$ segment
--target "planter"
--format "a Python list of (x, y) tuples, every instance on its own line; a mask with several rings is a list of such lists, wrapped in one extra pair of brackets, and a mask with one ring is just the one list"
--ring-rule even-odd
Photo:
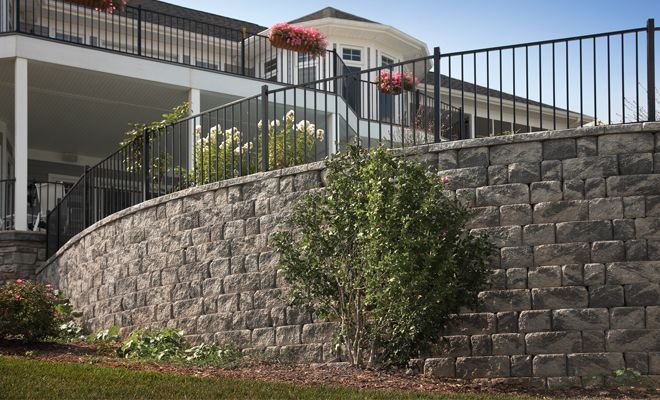
[(116, 1), (105, 0), (67, 0), (67, 2), (80, 5), (82, 6), (100, 10), (105, 11), (111, 12), (115, 10), (123, 8), (125, 3)]
[(270, 36), (269, 39), (270, 43), (275, 47), (298, 52), (307, 53), (311, 52), (311, 46), (294, 46), (287, 43), (287, 39), (281, 36)]

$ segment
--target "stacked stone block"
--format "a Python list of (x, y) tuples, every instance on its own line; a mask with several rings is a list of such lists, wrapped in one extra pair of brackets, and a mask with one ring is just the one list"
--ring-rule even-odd
[(489, 290), (479, 293), (484, 305), (481, 310), (456, 316), (453, 324), (445, 331), (439, 357), (426, 359), (424, 371), (433, 376), (470, 378), (491, 377), (529, 380), (549, 386), (578, 385), (600, 379), (620, 368), (633, 368), (644, 374), (660, 375), (660, 328), (656, 316), (660, 299), (660, 136), (656, 125), (617, 127), (536, 134), (538, 140), (492, 139), (459, 145), (439, 153), (439, 169), (452, 178), (451, 193), (472, 206), (475, 214), (469, 226), (473, 232), (491, 235), (499, 254), (492, 260), (493, 270)]
[[(434, 352), (422, 361), (426, 374), (443, 377), (504, 379), (551, 387), (596, 382), (619, 368), (633, 368), (645, 374), (660, 375), (660, 132), (660, 124), (634, 124), (507, 136), (437, 144), (412, 150), (411, 154), (450, 177), (447, 194), (471, 206), (474, 212), (468, 228), (475, 233), (489, 234), (496, 248), (489, 289), (479, 294), (484, 306), (455, 315)], [(246, 350), (291, 356), (303, 362), (335, 361), (330, 342), (333, 325), (290, 307), (282, 300), (288, 286), (276, 272), (277, 258), (269, 247), (270, 234), (289, 227), (285, 219), (299, 196), (323, 186), (323, 165), (318, 163), (216, 183), (158, 198), (110, 216), (75, 237), (49, 260), (38, 276), (65, 288), (93, 330), (119, 324), (126, 332), (138, 327), (180, 327), (192, 341), (232, 342)]]
[(36, 275), (36, 270), (43, 265), (46, 260), (46, 237), (44, 233), (37, 232), (5, 231), (0, 233), (0, 285), (19, 279), (34, 279)]

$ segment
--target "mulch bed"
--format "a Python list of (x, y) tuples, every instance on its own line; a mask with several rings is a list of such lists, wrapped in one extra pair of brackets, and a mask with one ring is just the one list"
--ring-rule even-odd
[(0, 340), (0, 355), (17, 356), (37, 360), (88, 363), (99, 365), (137, 370), (162, 372), (205, 377), (226, 377), (288, 383), (299, 385), (313, 385), (317, 384), (368, 389), (409, 390), (428, 392), (463, 393), (469, 392), (514, 394), (561, 398), (606, 399), (625, 399), (660, 398), (658, 392), (651, 393), (648, 387), (632, 387), (634, 386), (549, 391), (522, 385), (513, 386), (509, 384), (505, 385), (493, 380), (466, 381), (462, 380), (433, 378), (403, 370), (363, 370), (340, 364), (310, 365), (297, 365), (288, 363), (266, 362), (250, 362), (233, 369), (225, 369), (212, 366), (200, 366), (120, 359), (113, 356), (99, 354), (94, 346), (86, 344), (42, 343), (29, 345), (8, 341)]

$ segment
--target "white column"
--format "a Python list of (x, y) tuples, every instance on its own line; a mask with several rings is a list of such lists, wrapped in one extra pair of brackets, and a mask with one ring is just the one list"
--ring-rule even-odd
[(19, 58), (15, 59), (14, 101), (15, 114), (14, 121), (14, 133), (15, 185), (14, 194), (15, 213), (14, 224), (16, 230), (27, 230), (27, 200), (28, 178), (28, 168), (27, 164), (28, 158), (28, 64), (27, 59)]
[[(196, 141), (195, 130), (197, 124), (201, 125), (201, 120), (193, 118), (190, 122), (190, 127), (189, 154), (189, 170), (192, 171), (195, 166), (195, 139)], [(191, 115), (198, 115), (201, 111), (201, 93), (199, 89), (190, 88), (188, 95), (188, 101), (190, 105)]]

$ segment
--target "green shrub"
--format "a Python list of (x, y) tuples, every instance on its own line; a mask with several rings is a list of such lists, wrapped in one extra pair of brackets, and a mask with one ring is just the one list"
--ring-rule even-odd
[(97, 352), (102, 353), (109, 353), (114, 350), (117, 345), (121, 339), (119, 335), (119, 329), (116, 325), (111, 327), (88, 335), (86, 339), (87, 342), (96, 346)]
[(60, 325), (65, 324), (71, 320), (75, 315), (68, 300), (61, 291), (55, 289), (50, 285), (45, 285), (35, 282), (19, 279), (0, 287), (0, 337), (31, 342), (39, 341), (49, 337), (55, 338), (61, 335)]
[(183, 337), (183, 332), (170, 328), (165, 328), (161, 329), (153, 330), (138, 329), (132, 332), (130, 336), (125, 340), (117, 351), (118, 356), (125, 358), (141, 358), (161, 360), (166, 360), (180, 358), (185, 348), (185, 341)]
[(280, 255), (280, 270), (289, 284), (292, 303), (338, 323), (335, 339), (347, 350), (348, 359), (355, 365), (403, 364), (433, 343), (449, 316), (463, 306), (476, 307), (478, 292), (484, 288), (488, 275), (487, 261), (493, 249), (485, 238), (472, 236), (463, 229), (470, 215), (469, 210), (445, 196), (443, 180), (448, 179), (426, 171), (418, 162), (396, 156), (382, 148), (371, 151), (354, 144), (346, 153), (334, 155), (327, 163), (328, 174), (326, 190), (308, 194), (297, 204), (289, 220), (298, 232), (279, 232), (274, 235), (274, 247)]
[(235, 366), (241, 357), (241, 352), (236, 347), (229, 345), (220, 346), (216, 344), (211, 344), (204, 343), (189, 348), (184, 351), (185, 361), (190, 363), (206, 365), (229, 366)]

